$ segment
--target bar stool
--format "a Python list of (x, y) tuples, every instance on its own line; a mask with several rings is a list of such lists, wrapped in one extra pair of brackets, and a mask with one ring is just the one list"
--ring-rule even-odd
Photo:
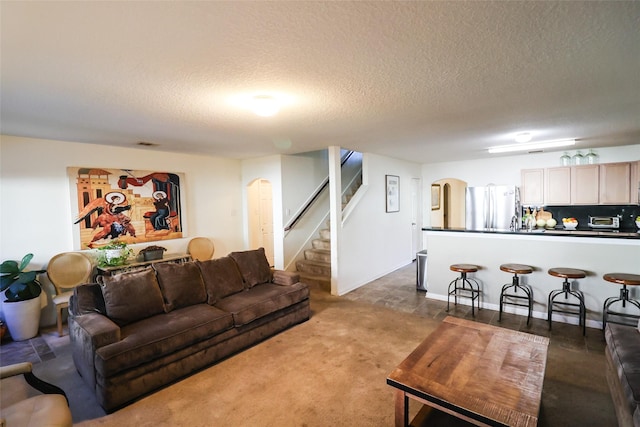
[[(548, 270), (548, 274), (557, 277), (564, 278), (562, 289), (551, 291), (548, 298), (548, 314), (549, 330), (551, 330), (552, 324), (552, 315), (553, 311), (568, 314), (577, 314), (579, 317), (579, 322), (583, 327), (583, 335), (586, 335), (586, 309), (584, 301), (584, 296), (582, 292), (578, 290), (572, 290), (568, 279), (578, 279), (586, 277), (586, 273), (582, 270), (569, 268), (552, 268)], [(571, 295), (577, 299), (578, 303), (568, 302), (568, 296)], [(564, 294), (565, 301), (556, 301), (556, 298)], [(570, 307), (577, 307), (578, 311), (567, 309)], [(562, 308), (554, 308), (554, 305), (560, 305)]]
[(480, 310), (479, 299), (480, 291), (478, 282), (475, 279), (467, 277), (467, 273), (477, 272), (478, 266), (470, 264), (454, 264), (449, 267), (451, 271), (459, 272), (461, 276), (451, 281), (448, 287), (447, 312), (449, 311), (449, 299), (452, 294), (454, 297), (454, 305), (457, 305), (458, 297), (464, 297), (471, 298), (472, 316), (475, 316), (474, 305), (474, 301), (478, 299), (478, 310)]
[[(627, 302), (635, 306), (640, 310), (640, 303), (637, 301), (630, 298), (627, 286), (635, 286), (640, 285), (640, 275), (621, 273), (608, 273), (603, 276), (604, 280), (614, 283), (622, 284), (619, 297), (611, 297), (606, 299), (603, 306), (603, 330), (606, 325), (609, 315), (620, 317), (624, 317), (632, 319), (640, 319), (640, 316), (627, 313), (617, 312), (609, 309), (613, 303), (621, 302), (623, 308), (625, 307)], [(615, 323), (626, 324), (618, 321), (609, 320), (610, 323)]]
[(520, 278), (517, 274), (528, 274), (532, 273), (533, 269), (531, 266), (520, 264), (502, 264), (499, 270), (514, 274), (511, 284), (505, 284), (502, 288), (500, 296), (499, 321), (501, 321), (501, 318), (504, 304), (526, 307), (528, 308), (527, 324), (529, 324), (532, 313), (533, 305), (533, 291), (530, 286), (520, 283)]

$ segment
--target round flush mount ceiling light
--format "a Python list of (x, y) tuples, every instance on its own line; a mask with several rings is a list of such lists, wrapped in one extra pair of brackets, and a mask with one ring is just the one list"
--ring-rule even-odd
[(518, 143), (525, 143), (531, 141), (532, 137), (530, 133), (528, 132), (525, 132), (517, 134), (516, 133), (515, 140)]
[(273, 116), (279, 112), (280, 106), (278, 101), (274, 97), (267, 95), (257, 95), (252, 97), (251, 102), (251, 108), (254, 113), (259, 116), (266, 117)]

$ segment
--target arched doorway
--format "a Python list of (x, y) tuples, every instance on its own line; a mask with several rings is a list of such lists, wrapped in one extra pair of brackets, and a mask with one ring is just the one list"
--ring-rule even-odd
[(247, 188), (248, 202), (248, 213), (249, 245), (252, 250), (263, 246), (270, 265), (274, 266), (274, 245), (273, 222), (272, 189), (271, 182), (265, 179), (259, 178), (250, 183)]

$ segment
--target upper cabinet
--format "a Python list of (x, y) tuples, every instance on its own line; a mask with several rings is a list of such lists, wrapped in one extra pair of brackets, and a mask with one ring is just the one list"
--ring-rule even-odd
[(630, 204), (638, 204), (640, 201), (640, 161), (636, 161), (631, 163), (631, 189)]
[(601, 165), (599, 172), (600, 188), (600, 204), (629, 204), (631, 200), (631, 163), (626, 162), (624, 163), (613, 163)]
[(522, 187), (522, 205), (577, 205), (582, 204), (586, 205), (607, 204), (613, 205), (626, 204), (637, 204), (640, 197), (640, 161), (557, 167), (542, 169), (526, 169), (521, 171)]
[(571, 167), (557, 167), (555, 168), (549, 168), (545, 169), (545, 181), (544, 204), (551, 205), (566, 205), (571, 203)]
[(599, 169), (600, 165), (591, 165), (575, 166), (571, 167), (571, 204), (581, 205), (579, 204), (590, 205), (599, 204)]
[(525, 169), (521, 171), (521, 202), (525, 205), (540, 205), (544, 203), (544, 169), (541, 168), (537, 169)]

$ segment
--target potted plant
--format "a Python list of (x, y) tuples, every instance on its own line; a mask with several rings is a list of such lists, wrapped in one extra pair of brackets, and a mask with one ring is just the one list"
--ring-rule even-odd
[(3, 303), (3, 311), (6, 323), (12, 338), (16, 341), (22, 341), (36, 336), (38, 332), (41, 311), (40, 298), (42, 288), (37, 276), (47, 270), (41, 270), (25, 271), (34, 256), (30, 253), (23, 257), (21, 261), (6, 260), (0, 266), (0, 291), (5, 292), (5, 299)]
[(133, 252), (128, 246), (126, 242), (115, 240), (106, 245), (98, 248), (98, 262), (101, 267), (110, 266), (117, 266), (125, 264)]
[(139, 253), (139, 255), (142, 255), (144, 261), (158, 260), (163, 258), (163, 252), (166, 251), (166, 248), (157, 245), (153, 245), (143, 248)]

